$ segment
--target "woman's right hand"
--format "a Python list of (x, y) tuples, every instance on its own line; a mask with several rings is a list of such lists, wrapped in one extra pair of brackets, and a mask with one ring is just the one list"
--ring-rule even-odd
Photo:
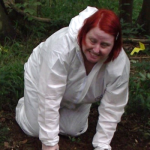
[(42, 150), (59, 150), (59, 145), (57, 144), (53, 146), (47, 146), (43, 144), (42, 145)]

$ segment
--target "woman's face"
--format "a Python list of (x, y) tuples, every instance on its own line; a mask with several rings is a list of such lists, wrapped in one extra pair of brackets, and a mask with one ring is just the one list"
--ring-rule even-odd
[(92, 29), (86, 34), (85, 40), (85, 44), (83, 41), (82, 44), (82, 49), (84, 60), (88, 62), (89, 63), (95, 64), (96, 63), (101, 59), (106, 57), (107, 56), (108, 56), (112, 49), (114, 45), (114, 36), (111, 35), (106, 33), (102, 30), (101, 30), (97, 27), (96, 27)]

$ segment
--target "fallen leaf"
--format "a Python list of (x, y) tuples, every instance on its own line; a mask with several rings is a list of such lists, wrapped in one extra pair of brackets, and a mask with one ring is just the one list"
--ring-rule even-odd
[(135, 139), (135, 142), (138, 143), (137, 139)]
[(24, 144), (27, 143), (28, 140), (26, 139), (22, 141), (20, 141), (20, 144)]
[(4, 146), (7, 148), (11, 147), (10, 146), (8, 142), (4, 142)]

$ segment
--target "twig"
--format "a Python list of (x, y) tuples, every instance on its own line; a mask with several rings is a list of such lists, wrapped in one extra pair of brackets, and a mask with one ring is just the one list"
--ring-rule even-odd
[(145, 61), (150, 60), (150, 56), (145, 56), (141, 57), (143, 56), (139, 57), (129, 56), (129, 59), (132, 60), (139, 60), (142, 61), (140, 60), (145, 59), (147, 60)]
[(123, 42), (137, 42), (150, 43), (150, 39), (137, 39), (127, 38), (123, 38)]
[(150, 60), (150, 56), (144, 56), (138, 57), (134, 56), (136, 57), (132, 56), (129, 58), (133, 58), (137, 59), (141, 58), (148, 59), (149, 58)]

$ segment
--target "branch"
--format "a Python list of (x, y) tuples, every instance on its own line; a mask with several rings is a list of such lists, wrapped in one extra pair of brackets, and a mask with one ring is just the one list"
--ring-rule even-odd
[(127, 38), (123, 38), (123, 42), (137, 42), (150, 43), (150, 39), (137, 39)]
[(132, 60), (137, 60), (142, 61), (143, 60), (147, 61), (150, 60), (150, 56), (138, 56), (140, 57), (134, 56), (129, 56), (129, 59)]
[(129, 56), (130, 59), (150, 59), (150, 56), (138, 56), (140, 57), (134, 56)]
[(34, 16), (31, 15), (26, 13), (20, 9), (15, 7), (15, 5), (10, 1), (8, 2), (7, 3), (8, 7), (9, 6), (18, 13), (23, 15), (24, 16), (29, 18), (29, 17), (37, 21), (48, 23), (52, 22), (51, 21), (50, 19), (46, 18), (42, 18)]

